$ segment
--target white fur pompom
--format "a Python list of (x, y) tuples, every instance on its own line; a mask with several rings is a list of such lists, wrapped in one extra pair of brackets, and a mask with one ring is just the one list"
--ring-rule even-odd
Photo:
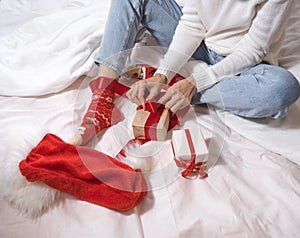
[(25, 159), (30, 152), (42, 139), (46, 134), (46, 132), (37, 128), (23, 126), (20, 128), (12, 128), (4, 130), (1, 130), (1, 142), (0, 149), (2, 153), (0, 155), (0, 193), (4, 200), (8, 202), (13, 207), (17, 209), (17, 211), (23, 215), (33, 218), (37, 218), (50, 208), (60, 196), (60, 192), (47, 186), (48, 185), (38, 182), (28, 182), (24, 176), (20, 173), (19, 166), (20, 161)]

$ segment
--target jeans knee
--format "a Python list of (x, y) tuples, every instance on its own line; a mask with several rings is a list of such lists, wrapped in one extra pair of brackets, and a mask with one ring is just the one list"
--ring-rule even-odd
[(286, 84), (286, 93), (288, 96), (289, 101), (292, 103), (296, 101), (299, 97), (300, 93), (300, 88), (299, 81), (297, 79), (291, 72), (287, 71), (286, 76), (285, 74), (284, 80)]
[(277, 76), (281, 82), (281, 83), (278, 84), (277, 90), (275, 90), (275, 96), (273, 93), (274, 105), (279, 110), (281, 110), (288, 107), (292, 104), (299, 98), (300, 92), (300, 86), (298, 81), (294, 75), (291, 72), (287, 71), (283, 71), (283, 72), (278, 74)]
[(291, 78), (290, 76), (291, 84), (292, 92), (291, 92), (293, 95), (295, 99), (295, 101), (299, 98), (300, 94), (300, 84), (296, 77), (291, 73), (290, 72)]

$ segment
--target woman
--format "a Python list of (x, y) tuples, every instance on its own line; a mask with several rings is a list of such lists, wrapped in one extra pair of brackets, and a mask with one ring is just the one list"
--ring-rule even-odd
[[(186, 0), (182, 6), (179, 1), (169, 0), (112, 0), (106, 28), (96, 60), (99, 65), (99, 76), (117, 79), (121, 72), (124, 59), (120, 53), (133, 47), (138, 30), (138, 26), (142, 24), (153, 36), (157, 41), (159, 45), (168, 49), (154, 76), (136, 83), (127, 94), (128, 98), (137, 104), (142, 104), (147, 100), (154, 99), (158, 94), (162, 86), (168, 82), (177, 71), (187, 63), (193, 63), (192, 72), (190, 76), (174, 84), (158, 102), (163, 104), (174, 112), (190, 103), (195, 104), (207, 103), (240, 116), (251, 118), (260, 118), (264, 117), (281, 118), (285, 116), (290, 105), (298, 99), (300, 90), (298, 81), (290, 72), (278, 66), (278, 55), (284, 36), (285, 22), (294, 1), (288, 0)], [(81, 126), (79, 139), (75, 143), (80, 144), (89, 140), (95, 133), (89, 132), (86, 121), (91, 124), (91, 118), (99, 124), (100, 117), (96, 115), (95, 110), (88, 109)], [(111, 123), (105, 123), (104, 127), (113, 124), (109, 115), (107, 118)], [(95, 126), (96, 132), (104, 128)]]

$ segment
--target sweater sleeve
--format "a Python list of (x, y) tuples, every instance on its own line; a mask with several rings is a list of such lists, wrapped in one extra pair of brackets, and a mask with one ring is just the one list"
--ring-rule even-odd
[(203, 24), (201, 21), (195, 6), (194, 5), (195, 0), (185, 0), (184, 6), (182, 10), (183, 14), (176, 29), (171, 43), (168, 50), (164, 56), (156, 73), (158, 73), (166, 75), (167, 79), (171, 79), (176, 72), (188, 61), (195, 51), (200, 45), (204, 37), (205, 31)]
[(232, 53), (223, 60), (216, 64), (211, 66), (201, 63), (196, 66), (193, 71), (193, 76), (196, 82), (198, 91), (201, 91), (209, 87), (225, 78), (234, 76), (255, 65), (262, 62), (263, 58), (268, 54), (270, 45), (274, 39), (277, 39), (277, 35), (287, 19), (287, 15), (288, 9), (291, 4), (292, 0), (268, 0), (258, 12), (248, 32), (240, 42)]
[[(210, 66), (203, 62), (201, 62), (193, 67), (193, 71), (192, 75), (196, 82), (198, 92), (206, 89), (225, 78), (234, 76), (251, 67), (261, 62), (266, 55), (268, 54), (270, 46), (274, 40), (278, 38), (278, 35), (284, 24), (287, 18), (287, 12), (293, 0), (267, 0), (258, 12), (249, 30), (235, 48), (235, 50), (224, 59), (215, 65)], [(186, 54), (191, 53), (185, 50), (186, 46), (179, 49)], [(181, 59), (177, 58), (179, 60), (186, 60), (184, 63), (189, 59), (181, 57)]]

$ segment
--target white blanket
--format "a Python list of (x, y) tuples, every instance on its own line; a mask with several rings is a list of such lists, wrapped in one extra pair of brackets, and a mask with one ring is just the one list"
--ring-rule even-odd
[(0, 95), (17, 96), (37, 96), (57, 92), (64, 89), (72, 83), (81, 75), (88, 72), (93, 64), (93, 55), (95, 51), (99, 46), (103, 32), (109, 4), (109, 0), (94, 1), (96, 0), (82, 1), (71, 0), (69, 1), (57, 1), (48, 3), (45, 1), (13, 1), (5, 0), (0, 2), (0, 22), (1, 26), (0, 37), (0, 70), (1, 74), (0, 85)]

